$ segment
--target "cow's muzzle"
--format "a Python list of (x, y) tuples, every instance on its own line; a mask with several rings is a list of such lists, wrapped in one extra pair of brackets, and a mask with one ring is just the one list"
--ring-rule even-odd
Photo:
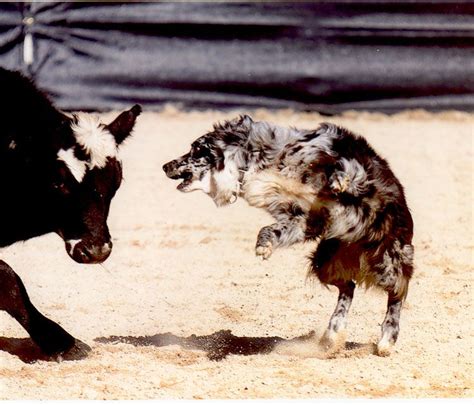
[(85, 240), (67, 240), (66, 243), (66, 249), (70, 257), (77, 262), (83, 264), (95, 264), (104, 262), (110, 255), (112, 250), (112, 242), (110, 241), (102, 244), (94, 243), (89, 243)]

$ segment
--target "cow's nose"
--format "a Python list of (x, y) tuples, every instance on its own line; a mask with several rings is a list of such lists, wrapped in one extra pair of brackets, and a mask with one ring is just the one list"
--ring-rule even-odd
[(101, 263), (107, 259), (110, 255), (112, 250), (112, 242), (110, 241), (108, 242), (107, 242), (102, 245), (94, 245), (90, 247), (86, 247), (86, 252), (85, 253), (92, 259), (91, 262), (96, 263)]
[(79, 243), (69, 251), (71, 257), (76, 261), (80, 263), (90, 264), (95, 263), (102, 263), (109, 257), (112, 250), (112, 242), (110, 241), (100, 245), (89, 245), (85, 243)]

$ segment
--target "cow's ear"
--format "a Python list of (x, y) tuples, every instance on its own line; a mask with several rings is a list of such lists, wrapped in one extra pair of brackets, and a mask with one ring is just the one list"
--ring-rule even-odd
[(109, 131), (114, 137), (116, 141), (117, 145), (120, 145), (130, 134), (135, 124), (137, 118), (140, 114), (142, 110), (140, 105), (136, 104), (129, 110), (123, 112), (112, 122), (106, 126)]

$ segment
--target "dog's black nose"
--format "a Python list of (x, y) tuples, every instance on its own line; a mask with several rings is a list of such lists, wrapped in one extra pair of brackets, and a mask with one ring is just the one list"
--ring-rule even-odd
[(166, 173), (168, 173), (172, 168), (173, 161), (166, 163), (162, 166), (163, 171)]
[(180, 178), (180, 174), (178, 170), (179, 165), (177, 164), (175, 160), (173, 160), (163, 165), (162, 168), (165, 173), (168, 177), (172, 179), (176, 179)]

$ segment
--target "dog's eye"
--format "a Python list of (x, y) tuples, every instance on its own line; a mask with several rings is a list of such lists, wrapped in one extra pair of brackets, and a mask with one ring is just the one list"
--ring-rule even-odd
[(197, 157), (201, 157), (205, 155), (206, 151), (206, 149), (204, 147), (200, 146), (195, 146), (197, 147), (193, 148), (193, 156)]

